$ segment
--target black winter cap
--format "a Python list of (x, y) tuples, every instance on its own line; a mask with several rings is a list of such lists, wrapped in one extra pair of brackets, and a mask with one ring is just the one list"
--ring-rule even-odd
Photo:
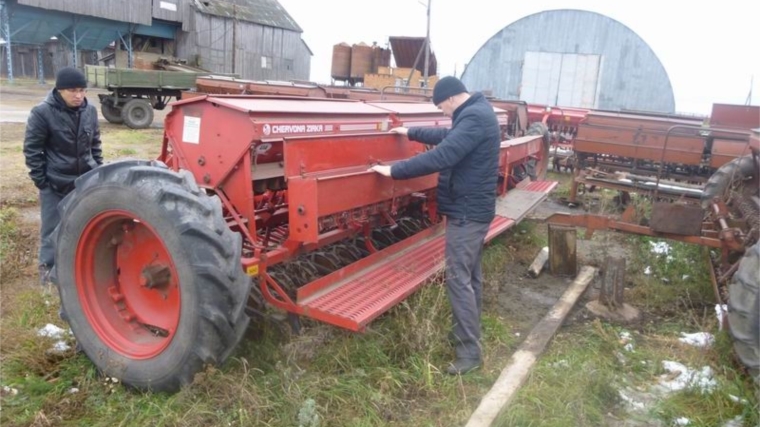
[(57, 72), (56, 77), (56, 82), (55, 87), (58, 89), (87, 88), (86, 78), (82, 72), (76, 68), (72, 67), (64, 67)]
[(461, 81), (455, 77), (451, 76), (447, 76), (439, 80), (436, 84), (433, 91), (433, 104), (437, 105), (449, 98), (460, 93), (466, 93), (467, 89)]

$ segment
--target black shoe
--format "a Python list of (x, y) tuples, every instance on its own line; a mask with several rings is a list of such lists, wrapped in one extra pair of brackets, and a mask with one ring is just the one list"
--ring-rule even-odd
[(475, 370), (482, 366), (482, 362), (480, 359), (458, 358), (448, 366), (445, 373), (452, 375), (462, 375)]

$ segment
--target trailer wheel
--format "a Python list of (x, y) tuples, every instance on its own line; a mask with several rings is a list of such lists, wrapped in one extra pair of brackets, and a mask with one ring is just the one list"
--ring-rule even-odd
[(134, 98), (126, 103), (122, 110), (121, 117), (124, 123), (129, 127), (133, 129), (143, 129), (149, 127), (153, 121), (154, 114), (152, 105), (146, 100), (138, 98)]
[(701, 202), (703, 207), (707, 209), (715, 196), (724, 197), (732, 184), (740, 182), (747, 178), (752, 177), (754, 173), (754, 161), (752, 155), (747, 155), (735, 159), (719, 167), (713, 175), (708, 180), (704, 187)]
[(108, 122), (116, 124), (121, 124), (125, 121), (122, 118), (122, 108), (116, 107), (108, 103), (101, 103), (101, 112), (103, 116)]
[(532, 179), (537, 180), (544, 180), (548, 171), (550, 147), (550, 142), (549, 133), (547, 125), (542, 122), (533, 122), (528, 128), (525, 135), (542, 135), (543, 149), (542, 157), (536, 166), (535, 171), (535, 176), (531, 176)]
[(84, 352), (104, 375), (117, 378), (127, 385), (143, 390), (174, 391), (191, 382), (204, 365), (222, 363), (236, 346), (244, 333), (249, 320), (244, 311), (250, 290), (250, 281), (241, 268), (241, 236), (227, 228), (219, 200), (208, 196), (198, 188), (189, 171), (175, 173), (157, 162), (139, 161), (123, 161), (101, 166), (76, 180), (76, 188), (59, 206), (62, 220), (54, 235), (57, 249), (53, 279), (58, 286), (63, 310), (74, 335)]
[(756, 382), (760, 383), (760, 279), (757, 274), (760, 269), (760, 242), (747, 250), (740, 262), (738, 270), (734, 275), (728, 288), (729, 292), (728, 317), (729, 331), (734, 340), (734, 348), (740, 361), (745, 365)]

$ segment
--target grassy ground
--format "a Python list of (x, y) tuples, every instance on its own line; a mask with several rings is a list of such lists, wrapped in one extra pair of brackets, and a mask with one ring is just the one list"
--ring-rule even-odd
[[(60, 353), (50, 352), (54, 340), (38, 336), (37, 331), (48, 323), (65, 326), (57, 317), (58, 299), (54, 293), (40, 291), (35, 285), (36, 224), (24, 219), (24, 211), (35, 207), (36, 195), (25, 178), (18, 137), (24, 129), (3, 124), (0, 148), (4, 162), (16, 175), (3, 174), (0, 210), (0, 257), (2, 261), (0, 332), (0, 425), (5, 426), (407, 426), (463, 426), (522, 339), (512, 332), (513, 314), (487, 303), (484, 324), (485, 369), (463, 377), (450, 377), (441, 372), (453, 353), (445, 340), (451, 315), (440, 278), (375, 322), (364, 335), (350, 334), (325, 325), (309, 324), (304, 335), (292, 337), (271, 323), (255, 326), (227, 364), (201, 372), (193, 385), (173, 395), (136, 392), (99, 375), (86, 357), (71, 350)], [(734, 362), (726, 334), (717, 331), (712, 295), (699, 247), (673, 244), (670, 258), (652, 253), (648, 239), (622, 238), (635, 255), (629, 260), (626, 300), (644, 311), (644, 320), (627, 326), (592, 319), (579, 307), (558, 334), (507, 411), (496, 421), (499, 426), (671, 426), (680, 417), (688, 418), (694, 426), (721, 426), (738, 416), (745, 427), (758, 425), (758, 406), (752, 383)], [(488, 247), (483, 265), (487, 283), (498, 282), (506, 265), (528, 261), (546, 242), (543, 227), (528, 220)], [(161, 130), (132, 131), (115, 126), (103, 126), (106, 160), (128, 157), (154, 158), (158, 151)], [(652, 390), (664, 373), (662, 360), (675, 360), (694, 368), (711, 366), (717, 386), (712, 392), (704, 394), (694, 389), (659, 395)], [(679, 332), (710, 331), (718, 335), (715, 346), (702, 350), (679, 343)], [(635, 395), (643, 406), (627, 405), (621, 394)]]

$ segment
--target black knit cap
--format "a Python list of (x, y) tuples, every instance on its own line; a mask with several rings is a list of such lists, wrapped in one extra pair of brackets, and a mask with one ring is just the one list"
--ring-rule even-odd
[(433, 104), (437, 105), (449, 98), (460, 93), (467, 93), (467, 89), (461, 81), (455, 77), (451, 76), (447, 76), (439, 80), (436, 84), (433, 91)]
[(73, 67), (64, 67), (57, 72), (56, 77), (56, 82), (55, 87), (58, 89), (87, 88), (87, 84), (85, 76), (81, 71)]

